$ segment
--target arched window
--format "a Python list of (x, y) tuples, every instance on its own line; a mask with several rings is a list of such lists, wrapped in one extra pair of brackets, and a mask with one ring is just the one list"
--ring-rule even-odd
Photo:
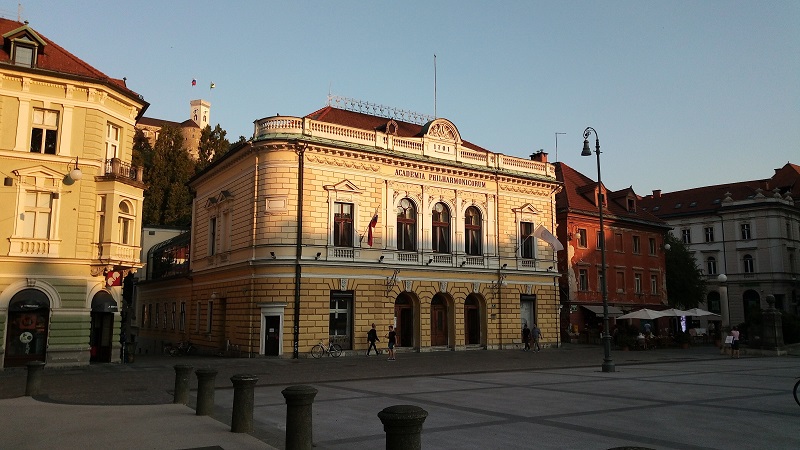
[(400, 203), (397, 209), (397, 246), (398, 250), (407, 251), (416, 251), (416, 209), (414, 203), (407, 198), (403, 198)]
[(450, 223), (451, 217), (449, 209), (444, 203), (440, 202), (435, 204), (432, 216), (432, 251), (438, 253), (450, 253)]
[(465, 253), (468, 255), (473, 255), (477, 256), (482, 254), (481, 225), (482, 224), (480, 211), (476, 207), (472, 206), (465, 211)]
[(713, 257), (708, 257), (706, 262), (707, 268), (707, 275), (713, 275), (717, 273), (717, 268), (716, 259)]
[(754, 273), (754, 263), (753, 258), (750, 254), (746, 254), (743, 258), (743, 264), (744, 272), (747, 273)]
[(119, 233), (119, 243), (126, 245), (129, 245), (133, 243), (133, 216), (134, 212), (131, 205), (128, 201), (124, 200), (119, 203), (119, 215), (118, 219)]

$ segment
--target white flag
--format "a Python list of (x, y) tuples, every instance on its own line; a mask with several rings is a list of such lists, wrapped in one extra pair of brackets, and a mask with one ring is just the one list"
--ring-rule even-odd
[(559, 251), (564, 249), (564, 248), (560, 241), (543, 226), (539, 224), (535, 229), (533, 234), (536, 238), (541, 239), (548, 243), (555, 251)]

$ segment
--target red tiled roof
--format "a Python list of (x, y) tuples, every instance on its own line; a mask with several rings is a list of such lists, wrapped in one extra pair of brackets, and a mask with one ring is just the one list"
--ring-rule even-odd
[(800, 196), (800, 166), (788, 163), (776, 171), (771, 178), (700, 187), (668, 193), (652, 194), (640, 199), (640, 203), (656, 216), (663, 217), (704, 214), (719, 209), (722, 201), (728, 193), (733, 200), (743, 200), (756, 195), (758, 189), (762, 189), (762, 194), (768, 197), (772, 195), (772, 191), (777, 188), (782, 195), (790, 191), (794, 197)]
[[(563, 188), (556, 196), (557, 209), (561, 210), (565, 208), (571, 211), (581, 211), (592, 214), (596, 213), (598, 209), (594, 197), (596, 182), (562, 162), (555, 162), (556, 178), (563, 183)], [(657, 226), (667, 226), (665, 222), (642, 208), (637, 196), (631, 187), (616, 191), (606, 191), (607, 201), (607, 207), (603, 211), (620, 219), (626, 219), (647, 222)], [(629, 194), (637, 199), (637, 206), (633, 211), (628, 210), (627, 201)]]
[[(393, 119), (340, 109), (331, 106), (327, 106), (309, 114), (305, 117), (313, 120), (366, 130), (380, 131), (385, 133), (387, 124), (393, 120), (397, 125), (397, 136), (409, 138), (412, 137), (422, 137), (424, 133), (424, 126)], [(479, 151), (488, 152), (488, 150), (462, 139), (462, 146)]]
[[(61, 47), (57, 44), (36, 31), (35, 32), (47, 45), (37, 55), (36, 69), (51, 71), (63, 74), (89, 78), (115, 86), (128, 95), (140, 99), (139, 95), (127, 88), (124, 80), (111, 78)], [(26, 23), (0, 18), (0, 36), (26, 26)], [(0, 64), (11, 64), (10, 46), (4, 41), (0, 47)]]

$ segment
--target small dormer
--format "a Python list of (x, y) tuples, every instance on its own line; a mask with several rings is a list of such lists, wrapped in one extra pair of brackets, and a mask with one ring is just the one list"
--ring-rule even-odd
[(3, 34), (3, 47), (10, 56), (10, 62), (15, 65), (27, 67), (36, 67), (38, 55), (43, 53), (46, 42), (31, 29), (26, 22), (25, 25), (9, 32)]
[(636, 211), (636, 197), (634, 196), (629, 195), (626, 199), (627, 204), (626, 202), (627, 211), (631, 213), (635, 213)]

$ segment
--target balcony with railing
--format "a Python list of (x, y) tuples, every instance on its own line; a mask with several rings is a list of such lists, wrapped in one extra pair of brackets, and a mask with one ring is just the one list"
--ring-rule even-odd
[(118, 158), (112, 158), (105, 161), (104, 169), (102, 177), (103, 178), (113, 181), (117, 181), (130, 182), (138, 184), (143, 183), (143, 167), (124, 162)]

